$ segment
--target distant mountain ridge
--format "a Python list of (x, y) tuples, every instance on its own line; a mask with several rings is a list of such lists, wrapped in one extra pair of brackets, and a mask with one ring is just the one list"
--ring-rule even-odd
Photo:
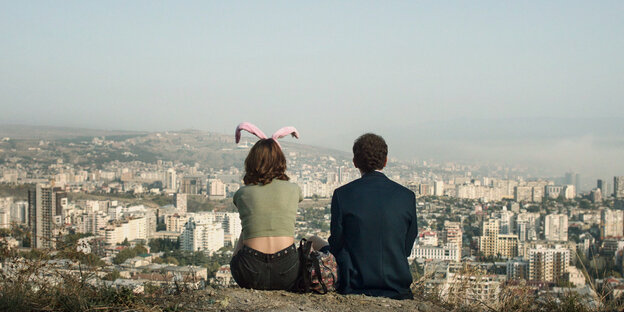
[[(21, 141), (21, 144), (16, 145), (21, 156), (34, 156), (35, 151), (29, 151), (28, 148), (37, 146), (39, 140), (53, 141), (57, 152), (49, 155), (51, 160), (62, 155), (82, 155), (81, 162), (87, 163), (92, 162), (100, 163), (113, 160), (117, 157), (121, 160), (139, 160), (147, 162), (152, 162), (160, 159), (164, 160), (179, 161), (190, 164), (197, 162), (216, 168), (225, 168), (231, 166), (240, 166), (247, 154), (249, 144), (253, 144), (258, 139), (250, 135), (244, 134), (241, 143), (237, 145), (234, 141), (234, 135), (229, 135), (193, 129), (188, 129), (173, 131), (148, 132), (113, 130), (105, 130), (59, 127), (12, 125), (2, 125), (0, 129), (0, 138), (9, 137), (13, 141)], [(297, 156), (303, 159), (311, 159), (323, 156), (331, 156), (337, 159), (346, 159), (350, 155), (346, 152), (301, 144), (291, 139), (286, 138), (280, 141), (286, 154), (295, 152)], [(94, 137), (102, 137), (117, 142), (114, 147), (99, 146), (93, 147), (88, 147)], [(119, 153), (129, 153), (136, 156), (129, 158)], [(87, 159), (86, 153), (92, 158)]]
[(79, 128), (51, 126), (37, 126), (13, 124), (9, 124), (5, 125), (0, 125), (0, 137), (9, 137), (15, 139), (56, 139), (82, 137), (110, 136), (127, 135), (141, 135), (146, 134), (149, 132), (141, 131), (110, 130)]

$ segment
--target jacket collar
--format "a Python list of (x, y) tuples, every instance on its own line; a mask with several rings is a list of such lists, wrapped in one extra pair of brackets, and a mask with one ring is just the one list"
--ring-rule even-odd
[(379, 171), (377, 171), (376, 170), (364, 174), (363, 176), (362, 174), (362, 178), (377, 177), (382, 177), (386, 178), (385, 174)]

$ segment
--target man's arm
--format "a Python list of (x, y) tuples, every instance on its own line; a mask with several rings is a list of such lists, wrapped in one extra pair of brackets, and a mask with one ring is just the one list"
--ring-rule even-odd
[(342, 221), (342, 213), (339, 206), (339, 202), (338, 197), (335, 190), (332, 197), (331, 208), (330, 236), (328, 240), (330, 245), (330, 252), (335, 255), (336, 255), (343, 249), (344, 245), (344, 241)]
[(411, 199), (410, 210), (409, 212), (411, 217), (410, 224), (407, 234), (405, 244), (406, 257), (410, 256), (415, 240), (418, 234), (417, 222), (416, 207), (416, 202), (414, 193), (411, 193)]

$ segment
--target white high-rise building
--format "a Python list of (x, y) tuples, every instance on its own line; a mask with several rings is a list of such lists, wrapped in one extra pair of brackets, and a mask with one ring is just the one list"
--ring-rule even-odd
[(175, 202), (175, 206), (179, 212), (179, 213), (184, 214), (188, 213), (187, 212), (187, 205), (188, 199), (187, 194), (177, 193), (175, 193), (174, 198)]
[(604, 209), (601, 213), (601, 234), (602, 238), (619, 238), (624, 237), (624, 211), (620, 210)]
[(334, 189), (332, 186), (321, 182), (317, 180), (313, 180), (311, 181), (306, 181), (300, 184), (302, 191), (303, 196), (307, 198), (307, 197), (311, 197), (316, 196), (324, 198), (330, 197)]
[(516, 233), (518, 237), (519, 241), (523, 242), (524, 241), (528, 241), (530, 225), (528, 220), (518, 218), (516, 222)]
[(55, 242), (53, 239), (54, 233), (54, 218), (56, 210), (56, 193), (52, 186), (37, 184), (34, 189), (30, 189), (28, 192), (29, 210), (29, 225), (31, 232), (31, 248), (55, 248)]
[(213, 211), (204, 211), (200, 212), (194, 213), (189, 213), (187, 214), (189, 218), (193, 218), (197, 223), (211, 223), (218, 222), (217, 220), (216, 213)]
[(10, 227), (10, 210), (8, 209), (4, 209), (0, 208), (0, 229), (9, 229)]
[(444, 182), (442, 181), (435, 181), (434, 184), (434, 195), (437, 196), (443, 196), (444, 194)]
[(226, 220), (224, 220), (224, 224), (227, 224), (226, 229), (227, 233), (230, 237), (230, 240), (232, 247), (239, 238), (241, 234), (242, 230), (242, 226), (240, 218), (239, 213), (228, 213), (227, 216)]
[(164, 220), (165, 218), (166, 231), (173, 232), (182, 233), (184, 229), (185, 225), (189, 218), (185, 215), (180, 215), (176, 213), (177, 214), (169, 215), (165, 216)]
[(108, 225), (109, 215), (100, 211), (96, 212), (85, 213), (81, 215), (78, 221), (77, 226), (77, 233), (90, 233), (93, 235), (103, 235), (105, 230)]
[(527, 186), (516, 186), (514, 189), (514, 199), (516, 202), (527, 201), (532, 201), (533, 195), (533, 187)]
[(563, 189), (563, 195), (565, 199), (574, 199), (576, 196), (576, 189), (574, 185), (565, 185)]
[(527, 261), (522, 260), (516, 258), (516, 259), (509, 259), (506, 266), (507, 270), (507, 280), (514, 280), (527, 279), (528, 276), (529, 264)]
[(4, 228), (6, 229), (10, 228), (11, 218), (12, 220), (11, 213), (11, 208), (13, 204), (13, 198), (11, 197), (7, 197), (5, 198), (0, 198), (0, 228)]
[(149, 209), (149, 208), (145, 211), (144, 215), (146, 219), (146, 227), (145, 231), (146, 233), (146, 237), (149, 239), (153, 237), (154, 233), (156, 233), (157, 225), (157, 218), (156, 211), (153, 209)]
[(489, 219), (491, 220), (484, 221), (482, 227), (482, 236), (479, 237), (479, 249), (483, 254), (485, 256), (497, 256), (497, 242), (500, 231), (500, 220), (496, 219)]
[(224, 231), (224, 244), (227, 245), (233, 246), (239, 238), (242, 231), (242, 227), (239, 212), (214, 212), (215, 216), (215, 222), (221, 223)]
[(466, 270), (466, 264), (458, 263), (449, 263), (445, 272), (435, 271), (435, 279), (441, 282), (438, 287), (441, 298), (450, 302), (460, 302), (464, 303), (475, 302), (496, 302), (499, 300), (504, 278), (492, 274), (488, 274), (483, 270), (474, 265), (470, 270)]
[(562, 186), (551, 185), (547, 185), (545, 189), (546, 196), (549, 198), (555, 199), (560, 197), (562, 195), (564, 187)]
[(105, 240), (108, 245), (114, 245), (122, 243), (126, 239), (130, 241), (138, 239), (146, 240), (148, 239), (147, 230), (148, 222), (147, 218), (143, 216), (144, 217), (132, 217), (122, 222), (111, 225), (105, 230)]
[(471, 183), (469, 184), (457, 184), (455, 187), (455, 191), (456, 197), (460, 198), (475, 199), (480, 199), (484, 201), (495, 201), (503, 199), (503, 194), (501, 189), (496, 187), (482, 186)]
[(463, 244), (462, 237), (463, 233), (461, 223), (457, 222), (445, 221), (444, 225), (445, 229), (444, 233), (445, 243), (448, 248), (456, 250), (455, 255), (454, 261), (461, 261), (462, 251), (462, 242)]
[(18, 202), (14, 202), (11, 206), (11, 213), (10, 211), (11, 222), (14, 222), (20, 224), (28, 224), (28, 202), (24, 201), (16, 201)]
[(519, 213), (516, 219), (516, 233), (518, 237), (519, 241), (534, 241), (538, 239), (537, 235), (538, 231), (539, 213)]
[(177, 177), (176, 172), (174, 168), (171, 168), (166, 171), (165, 175), (164, 188), (169, 191), (173, 192), (177, 191)]
[(608, 186), (605, 180), (599, 179), (597, 181), (597, 188), (600, 189), (601, 193), (603, 196), (603, 198), (607, 198), (611, 195), (608, 192)]
[(181, 236), (181, 249), (192, 251), (202, 251), (210, 253), (216, 251), (224, 246), (224, 232), (220, 223), (210, 222), (204, 222), (198, 221), (191, 217), (186, 224), (183, 232)]
[(508, 211), (506, 207), (503, 207), (503, 209), (500, 213), (500, 233), (503, 234), (513, 234), (515, 226), (514, 213), (510, 211)]
[(570, 250), (562, 247), (548, 248), (538, 247), (540, 248), (529, 249), (529, 280), (551, 282), (556, 283), (563, 278), (568, 268), (570, 260)]
[(544, 228), (545, 239), (549, 241), (568, 241), (568, 216), (564, 214), (550, 214), (545, 217)]
[(613, 194), (615, 198), (624, 198), (624, 176), (615, 176), (614, 179), (614, 185)]
[(497, 256), (505, 258), (512, 258), (518, 256), (518, 237), (514, 234), (500, 234), (500, 220), (496, 219), (490, 219), (483, 222), (483, 226), (482, 231), (483, 235), (479, 237), (479, 249), (483, 254), (485, 256)]
[(108, 209), (110, 205), (110, 202), (108, 201), (87, 200), (86, 202), (85, 200), (85, 209), (87, 213), (96, 212), (100, 212), (100, 211), (108, 213)]
[(208, 182), (208, 194), (211, 199), (224, 199), (226, 196), (226, 186), (221, 180), (217, 179), (209, 179)]
[(110, 220), (116, 220), (121, 218), (123, 210), (123, 207), (121, 206), (112, 206), (108, 208), (107, 212)]

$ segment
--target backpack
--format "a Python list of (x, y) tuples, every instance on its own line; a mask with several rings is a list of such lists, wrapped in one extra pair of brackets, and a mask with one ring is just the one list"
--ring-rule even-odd
[(325, 294), (331, 291), (335, 291), (338, 280), (337, 265), (335, 257), (329, 252), (321, 252), (312, 250), (312, 242), (308, 241), (304, 238), (300, 242), (298, 250), (300, 265), (300, 269), (299, 276), (296, 287), (298, 291), (306, 293), (313, 292), (320, 294)]

